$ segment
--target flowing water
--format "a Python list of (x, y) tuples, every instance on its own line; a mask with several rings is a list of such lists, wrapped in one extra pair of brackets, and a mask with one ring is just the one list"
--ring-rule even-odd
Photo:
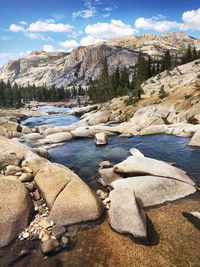
[[(174, 163), (179, 167), (186, 171), (194, 180), (200, 181), (200, 148), (187, 146), (189, 139), (187, 138), (173, 136), (169, 135), (159, 134), (160, 135), (139, 136), (135, 136), (131, 138), (128, 138), (116, 136), (109, 137), (107, 146), (96, 146), (93, 139), (78, 139), (67, 142), (63, 145), (49, 150), (52, 162), (60, 163), (72, 169), (89, 185), (96, 190), (97, 184), (97, 171), (99, 163), (104, 160), (108, 160), (112, 163), (117, 163), (127, 158), (130, 154), (129, 149), (136, 146), (145, 156)], [(72, 115), (60, 114), (50, 114), (50, 115), (39, 117), (32, 117), (24, 121), (23, 124), (28, 124), (31, 128), (42, 125), (62, 126), (71, 124), (78, 121), (80, 119)], [(69, 111), (69, 108), (62, 108), (47, 106), (37, 108), (48, 113), (50, 111), (56, 112), (61, 111), (59, 112)]]
[(138, 148), (145, 156), (157, 159), (175, 163), (175, 165), (183, 169), (195, 180), (200, 181), (200, 148), (195, 148), (187, 146), (189, 139), (187, 138), (178, 137), (167, 135), (153, 135), (149, 136), (135, 136), (131, 138), (127, 138), (115, 136), (109, 138), (107, 146), (96, 146), (93, 139), (80, 139), (71, 141), (61, 146), (49, 150), (51, 157), (51, 161), (63, 164), (74, 170), (85, 182), (94, 188), (96, 188), (97, 183), (96, 179), (96, 175), (99, 163), (104, 160), (108, 160), (113, 163), (118, 163), (130, 156), (129, 149), (133, 147)]

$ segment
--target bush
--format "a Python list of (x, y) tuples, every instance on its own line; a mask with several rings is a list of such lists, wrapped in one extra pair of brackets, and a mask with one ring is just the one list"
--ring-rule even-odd
[(162, 99), (168, 96), (169, 96), (169, 92), (168, 94), (164, 89), (164, 85), (162, 85), (159, 92), (159, 98)]
[(130, 97), (126, 99), (125, 98), (124, 102), (126, 106), (133, 105), (136, 103), (137, 103), (137, 99), (132, 97)]

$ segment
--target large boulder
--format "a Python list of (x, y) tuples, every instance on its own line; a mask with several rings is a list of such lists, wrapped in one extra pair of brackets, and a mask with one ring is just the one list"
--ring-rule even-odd
[(199, 131), (198, 129), (192, 137), (188, 145), (191, 146), (200, 146), (200, 129)]
[(28, 192), (25, 188), (23, 184), (14, 177), (12, 176), (0, 176), (0, 197), (1, 201), (0, 210), (1, 215), (0, 226), (0, 233), (1, 231), (0, 240), (0, 248), (7, 245), (16, 238), (19, 233), (28, 225), (30, 215), (33, 210), (32, 203)]
[(126, 189), (120, 188), (122, 189), (116, 189), (112, 191), (111, 190), (110, 196), (111, 204), (110, 208), (108, 212), (109, 216), (109, 222), (112, 228), (116, 231), (122, 233), (129, 233), (138, 238), (146, 238), (147, 236), (146, 225), (146, 216), (145, 212), (141, 209), (139, 207), (136, 202), (134, 191), (131, 189)]
[(134, 191), (137, 199), (142, 206), (146, 207), (161, 204), (167, 201), (171, 201), (179, 199), (196, 192), (196, 188), (193, 185), (173, 179), (156, 176), (135, 176), (137, 177), (132, 177), (115, 181), (110, 185), (115, 189), (128, 189)]
[(25, 140), (30, 141), (36, 141), (43, 138), (43, 136), (38, 133), (28, 133), (30, 134), (26, 134), (24, 137)]
[(102, 215), (103, 209), (102, 204), (91, 189), (73, 172), (68, 168), (58, 164), (49, 164), (40, 169), (35, 178), (36, 183), (39, 189), (46, 201), (48, 205), (51, 210), (49, 217), (49, 221), (53, 221), (58, 224), (67, 225), (98, 219)]
[(167, 163), (158, 160), (145, 157), (130, 156), (125, 160), (118, 164), (114, 166), (114, 171), (118, 173), (120, 173), (129, 174), (148, 174), (158, 176), (167, 177), (178, 180), (194, 185), (195, 183), (188, 177), (184, 171)]

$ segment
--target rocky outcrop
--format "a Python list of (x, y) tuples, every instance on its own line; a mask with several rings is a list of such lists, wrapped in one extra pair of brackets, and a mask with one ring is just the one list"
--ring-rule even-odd
[(49, 216), (49, 220), (64, 225), (68, 225), (88, 221), (97, 219), (102, 215), (103, 209), (100, 202), (95, 195), (83, 181), (74, 173), (69, 169), (63, 166), (56, 164), (48, 164), (40, 169), (40, 170), (35, 177), (36, 182), (51, 211)]
[(130, 189), (125, 189), (121, 188), (123, 189), (116, 189), (112, 191), (111, 190), (110, 196), (111, 204), (110, 208), (108, 212), (109, 216), (109, 222), (112, 228), (116, 231), (120, 233), (129, 233), (133, 235), (134, 237), (139, 238), (146, 238), (147, 236), (146, 223), (146, 215), (144, 211), (137, 205), (135, 198), (134, 192)]
[(160, 59), (169, 48), (171, 55), (178, 55), (179, 58), (190, 43), (191, 47), (196, 46), (198, 51), (200, 48), (200, 44), (199, 40), (188, 36), (183, 33), (169, 33), (164, 35), (149, 35), (126, 37), (128, 38), (110, 40), (106, 42), (91, 46), (81, 47), (76, 48), (69, 54), (66, 53), (37, 51), (33, 52), (26, 57), (7, 62), (0, 70), (0, 80), (2, 79), (7, 82), (8, 80), (12, 83), (16, 83), (20, 85), (34, 84), (38, 86), (46, 84), (48, 86), (65, 87), (79, 84), (83, 85), (87, 85), (90, 79), (96, 80), (100, 73), (102, 66), (102, 60), (107, 56), (109, 72), (113, 73), (117, 65), (121, 69), (125, 67), (134, 67), (137, 62), (139, 52), (152, 56)]
[(10, 61), (3, 66), (0, 70), (0, 79), (21, 85), (35, 84), (37, 86), (45, 84), (48, 86), (65, 87), (79, 84), (83, 85), (87, 85), (90, 79), (97, 79), (100, 73), (102, 66), (102, 61), (106, 55), (108, 62), (109, 72), (112, 73), (118, 65), (121, 68), (133, 66), (137, 63), (138, 53), (130, 50), (130, 49), (111, 46), (103, 44), (98, 45), (85, 47), (80, 47), (73, 50), (71, 54), (61, 53), (52, 53), (42, 52), (32, 53), (26, 57), (16, 60)]
[(33, 208), (31, 200), (28, 192), (20, 181), (16, 177), (10, 176), (0, 176), (0, 197), (1, 201), (0, 210), (1, 214), (0, 227), (1, 236), (0, 234), (0, 248), (7, 245), (16, 238), (19, 233), (27, 226), (30, 218), (31, 212), (33, 212)]
[(183, 87), (189, 85), (197, 83), (199, 83), (200, 64), (200, 60), (196, 60), (196, 61), (191, 62), (174, 68), (173, 70), (169, 71), (165, 71), (151, 78), (144, 83), (142, 85), (142, 89), (145, 93), (141, 96), (144, 98), (155, 96), (155, 95), (159, 95), (159, 93), (161, 89), (165, 91), (165, 92), (169, 94), (173, 92), (174, 92), (175, 89)]

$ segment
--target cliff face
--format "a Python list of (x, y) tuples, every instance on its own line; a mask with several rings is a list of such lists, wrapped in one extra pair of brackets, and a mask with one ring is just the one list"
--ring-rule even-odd
[(17, 60), (7, 62), (0, 70), (0, 79), (21, 85), (33, 84), (38, 85), (43, 85), (61, 87), (62, 86), (66, 87), (76, 84), (86, 85), (90, 79), (90, 78), (94, 80), (98, 78), (102, 67), (102, 60), (107, 56), (109, 71), (111, 73), (115, 70), (117, 65), (121, 68), (133, 66), (137, 63), (138, 56), (137, 52), (128, 50), (127, 48), (123, 48), (105, 45), (104, 43), (96, 46), (80, 47), (73, 50), (69, 55), (65, 53), (58, 53), (36, 52), (32, 53), (28, 56)]
[(38, 86), (43, 85), (60, 87), (62, 86), (66, 87), (79, 84), (82, 85), (86, 85), (90, 79), (94, 80), (98, 78), (102, 67), (102, 59), (107, 57), (109, 72), (112, 73), (118, 65), (121, 69), (125, 67), (129, 68), (134, 67), (138, 59), (138, 52), (143, 52), (143, 53), (154, 57), (159, 58), (164, 54), (167, 49), (170, 49), (171, 54), (175, 53), (181, 56), (184, 50), (189, 45), (194, 46), (200, 51), (200, 40), (188, 36), (182, 33), (169, 33), (162, 36), (151, 35), (135, 36), (112, 40), (92, 46), (75, 48), (70, 54), (65, 53), (37, 51), (33, 52), (26, 57), (7, 62), (0, 70), (0, 79), (21, 85), (34, 84)]

